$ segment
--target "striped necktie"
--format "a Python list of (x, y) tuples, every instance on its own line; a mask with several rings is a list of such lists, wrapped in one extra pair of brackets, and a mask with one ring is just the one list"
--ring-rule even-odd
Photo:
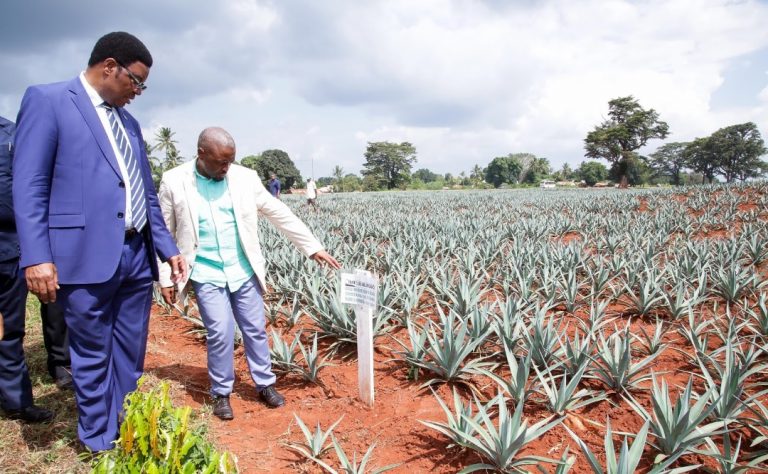
[(142, 230), (147, 221), (144, 185), (141, 176), (141, 172), (138, 160), (132, 151), (128, 137), (118, 122), (118, 118), (113, 108), (105, 103), (104, 106), (106, 110), (113, 136), (118, 149), (122, 155), (127, 171), (131, 192), (131, 207), (132, 219), (134, 228), (138, 231)]

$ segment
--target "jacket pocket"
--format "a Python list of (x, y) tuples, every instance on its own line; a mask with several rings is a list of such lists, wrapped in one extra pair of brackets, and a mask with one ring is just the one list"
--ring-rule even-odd
[(85, 214), (56, 214), (54, 215), (49, 215), (49, 228), (70, 228), (85, 227)]

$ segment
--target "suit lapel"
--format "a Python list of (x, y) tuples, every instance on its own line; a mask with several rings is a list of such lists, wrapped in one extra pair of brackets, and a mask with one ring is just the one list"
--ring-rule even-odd
[(80, 112), (85, 122), (95, 139), (103, 155), (118, 176), (122, 177), (113, 149), (100, 120), (95, 110), (91, 101), (83, 87), (78, 76), (71, 82), (69, 89), (72, 95), (71, 97), (73, 102)]
[(196, 160), (192, 160), (189, 170), (185, 175), (183, 182), (184, 194), (185, 201), (190, 213), (190, 217), (195, 233), (196, 240), (199, 240), (199, 214), (198, 209), (199, 197), (196, 184), (195, 169), (195, 164)]

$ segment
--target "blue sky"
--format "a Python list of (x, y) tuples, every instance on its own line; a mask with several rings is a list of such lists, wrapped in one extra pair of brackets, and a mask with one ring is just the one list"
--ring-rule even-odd
[[(146, 92), (129, 107), (150, 139), (161, 125), (174, 129), (182, 155), (193, 157), (197, 135), (205, 126), (221, 125), (234, 135), (240, 157), (276, 147), (287, 151), (304, 175), (328, 176), (335, 165), (359, 174), (367, 141), (411, 141), (418, 151), (416, 167), (457, 174), (509, 153), (528, 152), (548, 158), (556, 169), (566, 162), (576, 167), (583, 159), (583, 138), (606, 114), (609, 99), (633, 94), (644, 107), (655, 108), (673, 132), (666, 141), (686, 141), (732, 124), (754, 121), (765, 136), (768, 111), (768, 3), (755, 1), (676, 0), (656, 1), (458, 1), (438, 0), (324, 1), (188, 0), (109, 2), (93, 0), (14, 0), (3, 4), (4, 27), (0, 30), (0, 64), (4, 65), (0, 86), (0, 115), (14, 119), (26, 85), (70, 79), (84, 68), (94, 41), (105, 32), (125, 29), (145, 41), (155, 59)], [(650, 152), (664, 142), (656, 140), (643, 152)]]

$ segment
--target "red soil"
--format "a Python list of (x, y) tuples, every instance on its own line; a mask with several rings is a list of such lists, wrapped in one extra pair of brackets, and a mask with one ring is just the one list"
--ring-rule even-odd
[[(333, 366), (322, 368), (320, 377), (327, 390), (292, 375), (278, 377), (278, 386), (287, 398), (286, 407), (270, 410), (257, 399), (242, 349), (236, 350), (236, 384), (231, 400), (235, 414), (234, 421), (224, 422), (209, 416), (212, 435), (219, 447), (237, 455), (241, 472), (323, 472), (318, 466), (285, 447), (287, 441), (303, 442), (303, 436), (294, 419), (295, 412), (312, 431), (318, 421), (324, 430), (343, 416), (334, 433), (350, 458), (356, 452), (359, 460), (371, 443), (376, 443), (370, 466), (377, 467), (400, 462), (394, 473), (451, 473), (482, 460), (473, 453), (453, 447), (448, 449), (448, 440), (439, 433), (421, 424), (419, 420), (445, 422), (445, 415), (429, 389), (418, 389), (425, 379), (416, 382), (408, 380), (405, 363), (393, 360), (399, 347), (391, 338), (378, 339), (375, 355), (375, 403), (373, 408), (366, 407), (357, 397), (357, 367), (355, 357), (334, 357)], [(208, 385), (204, 339), (193, 333), (195, 326), (179, 317), (165, 315), (162, 309), (154, 308), (145, 370), (162, 378), (178, 382), (184, 389), (176, 403), (199, 409), (208, 401)], [(610, 417), (612, 430), (635, 433), (641, 426), (640, 418), (621, 397), (617, 396), (570, 414), (564, 423), (580, 436), (604, 463), (603, 437), (606, 418)], [(571, 473), (591, 473), (581, 452), (562, 426), (558, 426), (531, 444), (523, 453), (559, 459), (567, 448), (577, 458)], [(687, 382), (692, 366), (687, 355), (668, 348), (650, 367), (653, 371), (666, 379), (673, 394)], [(693, 348), (671, 327), (664, 338), (670, 345), (691, 353)], [(526, 406), (526, 414), (531, 424), (549, 415), (544, 408), (530, 401)], [(642, 326), (651, 334), (653, 322), (632, 318), (632, 333), (637, 334)], [(477, 377), (476, 381), (484, 394), (489, 395), (496, 389), (487, 378)], [(451, 386), (436, 385), (436, 392), (451, 405)], [(651, 402), (647, 390), (635, 393), (636, 398), (648, 411)], [(689, 456), (680, 464), (705, 462), (712, 467), (711, 460)], [(333, 466), (337, 461), (332, 450), (323, 458)], [(603, 390), (599, 382), (589, 381), (590, 388)], [(617, 326), (622, 327), (627, 317), (621, 315)], [(646, 450), (646, 465), (652, 461), (650, 451)], [(405, 340), (408, 336), (401, 331), (394, 336)], [(699, 381), (694, 386), (700, 394), (703, 384)], [(576, 316), (566, 316), (566, 320), (575, 320)]]

